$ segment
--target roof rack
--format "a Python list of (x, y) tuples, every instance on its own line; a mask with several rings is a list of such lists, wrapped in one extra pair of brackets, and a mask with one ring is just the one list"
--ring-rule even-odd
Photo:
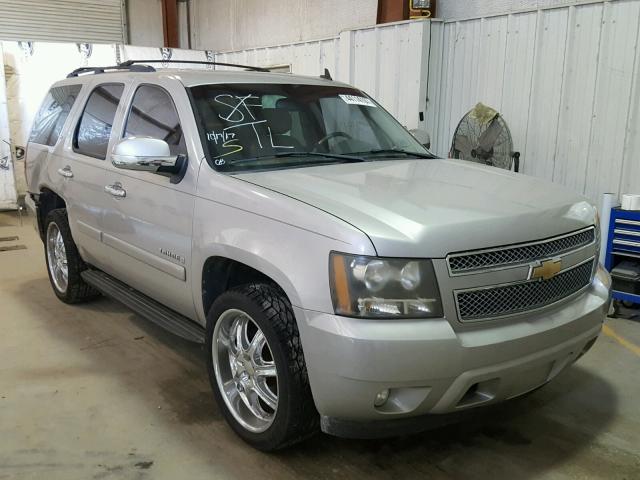
[(95, 74), (104, 73), (107, 71), (111, 71), (126, 70), (136, 72), (153, 72), (157, 70), (153, 67), (148, 65), (126, 65), (120, 64), (118, 65), (102, 67), (85, 67), (77, 68), (67, 75), (67, 78), (77, 77), (81, 75), (91, 73)]
[(165, 64), (169, 63), (182, 64), (193, 64), (212, 65), (233, 67), (246, 69), (254, 71), (265, 72), (269, 72), (270, 70), (266, 68), (246, 65), (229, 63), (205, 61), (183, 60), (159, 60), (130, 60), (120, 63), (119, 66), (128, 67), (136, 66), (136, 64), (159, 63)]

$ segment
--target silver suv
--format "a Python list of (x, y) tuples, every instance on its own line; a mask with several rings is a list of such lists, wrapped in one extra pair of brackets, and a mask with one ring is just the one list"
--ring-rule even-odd
[(594, 206), (559, 186), (519, 174), (461, 161), (437, 159), (375, 101), (358, 89), (329, 79), (250, 71), (155, 69), (149, 65), (130, 62), (116, 67), (77, 70), (51, 88), (34, 122), (27, 153), (28, 184), (54, 293), (67, 304), (90, 300), (100, 293), (114, 297), (141, 315), (184, 338), (205, 344), (212, 390), (230, 426), (248, 443), (262, 450), (279, 449), (318, 431), (349, 437), (371, 437), (421, 430), (446, 414), (493, 403), (527, 393), (551, 380), (588, 350), (596, 340), (609, 304), (609, 276), (598, 263), (599, 226)]

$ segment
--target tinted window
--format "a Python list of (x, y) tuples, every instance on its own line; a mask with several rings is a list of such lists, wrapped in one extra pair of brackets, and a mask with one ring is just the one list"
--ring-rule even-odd
[(162, 88), (149, 85), (143, 85), (138, 88), (134, 96), (125, 129), (124, 137), (139, 136), (157, 138), (165, 141), (169, 144), (171, 155), (186, 154), (184, 137), (177, 112), (170, 95)]
[(106, 158), (106, 153), (116, 111), (124, 88), (123, 84), (108, 84), (98, 86), (91, 92), (78, 126), (74, 143), (74, 150), (80, 153), (102, 159)]
[(81, 89), (81, 85), (67, 85), (65, 86), (55, 87), (50, 90), (44, 100), (35, 118), (30, 135), (29, 141), (35, 143), (52, 146), (56, 143), (70, 111)]

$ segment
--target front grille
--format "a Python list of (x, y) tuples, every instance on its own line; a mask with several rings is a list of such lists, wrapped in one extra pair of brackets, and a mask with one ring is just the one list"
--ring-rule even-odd
[(562, 272), (548, 280), (535, 280), (522, 283), (512, 284), (480, 289), (455, 292), (456, 300), (459, 314), (461, 321), (470, 320), (486, 319), (510, 315), (532, 310), (550, 305), (579, 291), (590, 284), (593, 265), (593, 259)]
[(541, 259), (553, 257), (563, 253), (578, 249), (593, 243), (595, 239), (595, 229), (591, 227), (584, 230), (567, 235), (537, 242), (496, 248), (489, 250), (459, 254), (453, 254), (448, 257), (449, 270), (453, 275), (469, 273), (480, 270), (497, 268), (530, 262)]

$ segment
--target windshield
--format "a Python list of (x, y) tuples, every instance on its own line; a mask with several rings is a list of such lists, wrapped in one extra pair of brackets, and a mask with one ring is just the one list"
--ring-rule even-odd
[(203, 142), (210, 162), (215, 169), (227, 172), (289, 168), (321, 164), (394, 158), (429, 158), (429, 152), (387, 112), (361, 91), (347, 87), (289, 84), (214, 84), (190, 87), (202, 131)]

